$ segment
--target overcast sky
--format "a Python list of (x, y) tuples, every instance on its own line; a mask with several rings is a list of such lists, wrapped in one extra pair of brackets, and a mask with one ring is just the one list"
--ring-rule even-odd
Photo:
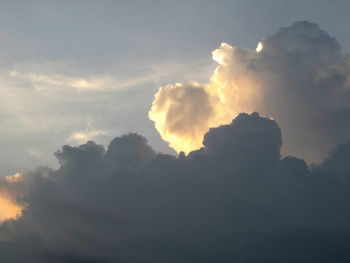
[(55, 168), (56, 162), (53, 153), (64, 144), (77, 145), (90, 139), (106, 145), (114, 137), (130, 131), (143, 134), (155, 149), (163, 152), (174, 153), (161, 139), (147, 115), (155, 93), (160, 86), (170, 83), (194, 80), (205, 82), (215, 66), (210, 53), (223, 42), (253, 49), (263, 37), (272, 33), (282, 26), (287, 26), (296, 21), (307, 20), (315, 23), (338, 39), (346, 51), (350, 49), (349, 18), (350, 1), (303, 1), (272, 0), (238, 1), (135, 1), (67, 1), (0, 1), (0, 117), (1, 121), (0, 132), (0, 175), (7, 175), (40, 165), (49, 165)]

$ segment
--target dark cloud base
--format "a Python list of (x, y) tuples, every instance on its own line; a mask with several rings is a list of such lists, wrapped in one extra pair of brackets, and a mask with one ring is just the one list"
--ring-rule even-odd
[(1, 224), (0, 235), (8, 241), (0, 241), (0, 262), (9, 263), (25, 262), (46, 263), (66, 262), (70, 263), (109, 262), (135, 263), (156, 262), (240, 262), (244, 263), (263, 262), (350, 262), (350, 192), (350, 144), (343, 144), (334, 149), (326, 160), (320, 164), (310, 167), (301, 159), (293, 157), (280, 158), (281, 132), (276, 122), (253, 113), (239, 115), (231, 124), (211, 129), (204, 138), (204, 147), (185, 156), (181, 154), (177, 157), (156, 153), (142, 136), (130, 134), (115, 138), (106, 150), (100, 145), (90, 142), (78, 147), (65, 146), (56, 153), (61, 167), (56, 171), (40, 167), (10, 189), (26, 207), (21, 218)]

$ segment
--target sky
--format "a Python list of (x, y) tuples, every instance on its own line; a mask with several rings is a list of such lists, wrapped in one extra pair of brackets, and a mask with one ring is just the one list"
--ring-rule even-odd
[(216, 64), (211, 58), (211, 52), (225, 42), (235, 46), (254, 49), (259, 41), (282, 26), (287, 26), (296, 21), (305, 20), (316, 23), (339, 40), (345, 50), (350, 48), (350, 39), (346, 25), (348, 21), (348, 1), (175, 1), (99, 1), (1, 1), (0, 20), (1, 39), (0, 62), (1, 103), (1, 119), (3, 124), (0, 130), (0, 145), (5, 149), (0, 156), (0, 171), (2, 176), (30, 169), (38, 165), (58, 166), (53, 154), (63, 144), (77, 144), (92, 139), (106, 145), (114, 137), (130, 131), (140, 133), (147, 137), (153, 147), (158, 151), (174, 153), (161, 139), (147, 115), (155, 93), (159, 87), (170, 83), (192, 81), (206, 82)]
[(185, 262), (292, 263), (350, 262), (350, 208), (350, 68), (349, 1), (249, 0), (223, 1), (116, 1), (4, 1), (0, 0), (0, 147), (0, 262), (23, 263), (181, 263)]

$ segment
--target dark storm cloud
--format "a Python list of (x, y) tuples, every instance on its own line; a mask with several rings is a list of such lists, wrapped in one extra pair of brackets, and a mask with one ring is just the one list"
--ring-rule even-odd
[(56, 153), (61, 167), (56, 171), (40, 168), (12, 184), (9, 190), (25, 208), (20, 218), (1, 224), (0, 236), (7, 240), (0, 243), (0, 262), (43, 262), (246, 262), (346, 262), (350, 261), (349, 244), (350, 228), (348, 223), (350, 216), (348, 189), (350, 185), (349, 175), (350, 165), (349, 144), (338, 146), (323, 163), (310, 169), (303, 160), (293, 157), (280, 158), (281, 132), (276, 121), (253, 114), (241, 114), (230, 124), (211, 129), (204, 138), (204, 147), (186, 156), (182, 154), (177, 157), (155, 153), (142, 136), (130, 134), (115, 138), (106, 149), (92, 141), (78, 147), (65, 146)]

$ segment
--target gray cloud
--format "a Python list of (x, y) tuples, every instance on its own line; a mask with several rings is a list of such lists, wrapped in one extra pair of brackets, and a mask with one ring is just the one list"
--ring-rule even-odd
[(350, 74), (349, 61), (349, 55), (345, 53), (337, 40), (315, 24), (307, 22), (298, 22), (288, 27), (284, 28), (262, 40), (263, 48), (258, 57), (252, 64), (253, 69), (257, 74), (262, 83), (264, 101), (259, 111), (275, 118), (284, 130), (285, 152), (301, 155), (312, 161), (323, 159), (328, 151), (337, 144), (349, 139), (349, 128), (347, 124), (350, 118), (343, 111), (347, 111), (350, 104), (350, 87), (349, 78)]
[(348, 243), (350, 211), (348, 207), (348, 195), (349, 148), (348, 144), (337, 147), (324, 162), (309, 169), (304, 160), (293, 157), (280, 158), (281, 132), (275, 120), (254, 114), (241, 114), (230, 124), (211, 129), (206, 135), (201, 149), (178, 157), (157, 153), (148, 145), (145, 138), (136, 134), (128, 134), (114, 139), (107, 148), (90, 141), (78, 147), (65, 146), (56, 153), (61, 167), (56, 170), (40, 168), (11, 183), (3, 181), (2, 185), (24, 209), (20, 218), (7, 221), (0, 226), (0, 237), (5, 240), (0, 243), (0, 260), (6, 262), (66, 262), (273, 262), (347, 262), (350, 258)]

